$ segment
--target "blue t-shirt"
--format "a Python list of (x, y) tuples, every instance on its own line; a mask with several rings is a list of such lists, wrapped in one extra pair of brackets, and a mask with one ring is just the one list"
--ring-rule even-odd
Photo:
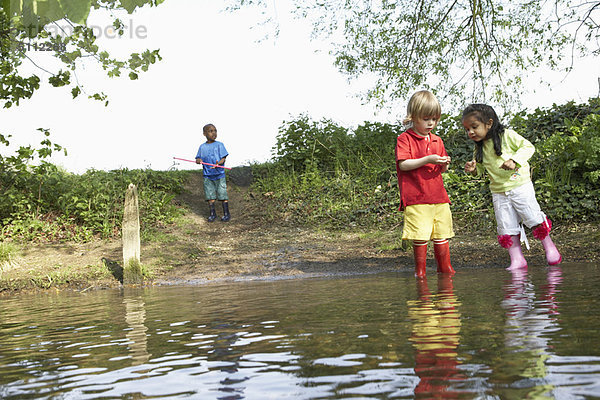
[[(212, 143), (205, 142), (200, 146), (197, 153), (196, 158), (200, 158), (203, 162), (215, 164), (229, 154), (222, 142), (216, 141)], [(225, 177), (225, 169), (219, 167), (213, 168), (207, 165), (203, 165), (203, 176), (211, 180), (217, 180)]]

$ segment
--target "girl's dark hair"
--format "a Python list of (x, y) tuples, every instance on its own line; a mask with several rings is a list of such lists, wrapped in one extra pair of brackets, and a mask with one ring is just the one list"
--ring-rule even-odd
[[(467, 117), (472, 116), (482, 123), (487, 124), (491, 118), (493, 122), (491, 127), (489, 130), (485, 139), (492, 139), (496, 155), (500, 156), (502, 154), (501, 145), (501, 137), (505, 130), (505, 126), (500, 121), (495, 111), (491, 106), (484, 104), (472, 104), (465, 108), (462, 114), (462, 120), (464, 121)], [(483, 158), (483, 146), (484, 140), (475, 143), (476, 147), (475, 158), (477, 162), (482, 162)]]

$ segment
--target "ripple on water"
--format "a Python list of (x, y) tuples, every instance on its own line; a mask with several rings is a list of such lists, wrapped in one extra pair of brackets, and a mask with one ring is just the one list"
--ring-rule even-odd
[(530, 397), (571, 398), (600, 397), (600, 349), (597, 345), (597, 333), (600, 329), (597, 265), (565, 265), (558, 267), (532, 267), (518, 273), (501, 269), (463, 270), (453, 277), (428, 276), (426, 281), (415, 281), (413, 276), (397, 274), (292, 281), (252, 282), (183, 287), (112, 290), (93, 292), (25, 295), (0, 302), (0, 397), (4, 399), (52, 398), (83, 399), (135, 397), (140, 398), (292, 398), (296, 399), (452, 397), (465, 398), (523, 398)]

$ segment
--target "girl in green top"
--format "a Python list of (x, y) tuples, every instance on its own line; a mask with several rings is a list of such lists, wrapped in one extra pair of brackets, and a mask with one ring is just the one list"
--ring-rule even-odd
[(522, 224), (533, 229), (533, 236), (541, 241), (546, 254), (547, 264), (552, 265), (559, 264), (563, 259), (550, 238), (551, 222), (541, 210), (535, 196), (528, 161), (536, 150), (528, 140), (501, 124), (493, 108), (484, 104), (472, 104), (463, 111), (462, 123), (470, 139), (475, 142), (475, 159), (466, 163), (464, 172), (471, 173), (487, 171), (490, 178), (490, 189), (492, 194), (497, 225), (498, 240), (501, 246), (507, 248), (511, 259), (510, 269), (527, 268), (527, 263), (521, 250), (520, 239), (526, 240)]

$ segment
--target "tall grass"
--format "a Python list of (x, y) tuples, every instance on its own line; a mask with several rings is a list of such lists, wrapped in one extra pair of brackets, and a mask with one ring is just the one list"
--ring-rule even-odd
[(7, 270), (13, 265), (15, 257), (19, 249), (14, 244), (6, 242), (0, 242), (0, 278), (2, 278), (3, 273)]
[(107, 171), (90, 170), (80, 175), (68, 173), (50, 164), (46, 164), (44, 168), (33, 171), (27, 169), (17, 170), (9, 166), (0, 172), (0, 219), (2, 223), (2, 236), (6, 238), (42, 241), (63, 241), (68, 240), (85, 241), (95, 237), (106, 238), (117, 237), (120, 233), (123, 211), (125, 191), (130, 182), (138, 186), (142, 233), (146, 232), (162, 225), (171, 223), (182, 212), (173, 201), (174, 197), (183, 190), (183, 185), (189, 174), (185, 171), (121, 170)]

